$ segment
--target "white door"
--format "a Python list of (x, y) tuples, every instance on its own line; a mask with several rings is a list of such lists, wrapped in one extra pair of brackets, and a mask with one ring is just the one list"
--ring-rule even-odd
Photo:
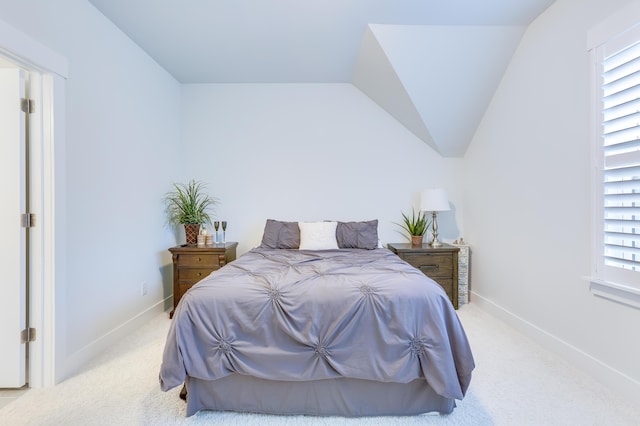
[(26, 193), (25, 153), (26, 141), (25, 113), (21, 109), (21, 101), (25, 92), (25, 72), (16, 68), (0, 68), (0, 349), (0, 388), (8, 388), (21, 387), (26, 384), (26, 344), (22, 342), (21, 332), (26, 328), (26, 231), (21, 224), (21, 215), (25, 213)]

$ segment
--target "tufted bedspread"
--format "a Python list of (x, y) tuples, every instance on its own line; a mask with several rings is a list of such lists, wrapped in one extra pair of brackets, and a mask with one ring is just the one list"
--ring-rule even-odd
[(439, 285), (386, 249), (365, 250), (351, 249), (312, 251), (256, 248), (199, 282), (184, 295), (175, 311), (165, 346), (160, 374), (161, 389), (165, 391), (182, 384), (188, 376), (203, 380), (219, 379), (234, 373), (277, 381), (306, 381), (342, 377), (388, 382), (407, 383), (422, 378), (442, 397), (462, 399), (469, 385), (474, 363), (467, 337), (449, 300)]

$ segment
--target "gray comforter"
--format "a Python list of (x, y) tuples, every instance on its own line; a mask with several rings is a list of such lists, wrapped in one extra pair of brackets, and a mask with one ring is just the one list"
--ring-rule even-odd
[(184, 295), (176, 309), (165, 346), (160, 374), (161, 389), (165, 391), (182, 384), (188, 376), (206, 380), (215, 380), (234, 373), (281, 381), (306, 381), (340, 377), (404, 383), (423, 377), (437, 394), (450, 398), (462, 399), (469, 385), (474, 362), (467, 338), (452, 305), (439, 285), (386, 249), (365, 250), (353, 249), (314, 251), (259, 249), (252, 250), (199, 282)]

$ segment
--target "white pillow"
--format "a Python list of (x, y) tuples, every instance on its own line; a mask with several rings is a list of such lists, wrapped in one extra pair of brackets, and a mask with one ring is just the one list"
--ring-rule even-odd
[(336, 234), (337, 222), (325, 221), (327, 222), (297, 222), (300, 230), (300, 250), (321, 250), (338, 249)]

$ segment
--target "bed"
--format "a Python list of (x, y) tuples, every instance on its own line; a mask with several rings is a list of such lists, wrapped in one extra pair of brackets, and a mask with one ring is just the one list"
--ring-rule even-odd
[(204, 410), (255, 412), (260, 413), (352, 416), (413, 415), (431, 412), (451, 414), (457, 400), (463, 399), (470, 382), (474, 363), (467, 337), (451, 303), (439, 285), (386, 249), (380, 248), (377, 238), (377, 221), (296, 223), (268, 220), (261, 244), (199, 282), (184, 295), (176, 308), (165, 346), (160, 373), (160, 385), (163, 392), (184, 384), (187, 391), (187, 417)]

